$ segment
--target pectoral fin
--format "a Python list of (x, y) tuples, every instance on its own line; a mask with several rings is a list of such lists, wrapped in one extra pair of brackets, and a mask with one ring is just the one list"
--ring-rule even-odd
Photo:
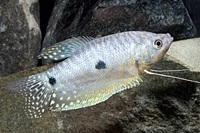
[(138, 63), (137, 61), (133, 61), (135, 62), (128, 68), (127, 69), (127, 70), (131, 75), (139, 77)]

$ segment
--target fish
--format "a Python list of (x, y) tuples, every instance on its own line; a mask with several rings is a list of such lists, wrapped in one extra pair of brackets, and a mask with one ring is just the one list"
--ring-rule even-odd
[(113, 95), (120, 92), (134, 87), (138, 85), (142, 82), (141, 74), (148, 70), (166, 54), (174, 38), (168, 33), (163, 34), (161, 33), (155, 33), (144, 31), (127, 31), (98, 38), (89, 37), (85, 36), (81, 37), (74, 37), (55, 44), (41, 52), (38, 58), (41, 59), (64, 60), (52, 68), (51, 68), (41, 73), (13, 80), (5, 86), (10, 90), (19, 93), (24, 96), (24, 112), (28, 119), (37, 118), (41, 118), (44, 113), (48, 110), (53, 111), (64, 111), (82, 108), (95, 105), (106, 100)]

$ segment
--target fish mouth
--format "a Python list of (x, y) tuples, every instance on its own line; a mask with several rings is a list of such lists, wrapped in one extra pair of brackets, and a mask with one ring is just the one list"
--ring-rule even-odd
[(171, 44), (174, 39), (174, 37), (173, 37), (168, 33), (167, 32), (168, 41), (167, 41), (170, 46)]
[(166, 53), (171, 45), (174, 39), (174, 37), (172, 37), (168, 32), (167, 34), (167, 44), (165, 48), (166, 49), (163, 49), (162, 53), (165, 54), (166, 54)]

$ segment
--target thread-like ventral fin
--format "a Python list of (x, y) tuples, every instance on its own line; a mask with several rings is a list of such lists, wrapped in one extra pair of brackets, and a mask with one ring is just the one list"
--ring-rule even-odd
[(42, 74), (36, 74), (38, 75), (33, 75), (31, 76), (18, 79), (15, 80), (10, 82), (6, 85), (8, 89), (19, 93), (24, 96), (24, 110), (27, 117), (28, 118), (40, 118), (47, 108), (48, 107), (52, 92), (51, 90), (47, 88), (46, 84), (40, 75)]
[(48, 48), (42, 51), (38, 56), (39, 59), (44, 59), (61, 60), (71, 56), (75, 51), (79, 49), (83, 46), (87, 44), (89, 42), (95, 38), (89, 37), (74, 37), (70, 39), (68, 39), (66, 40), (55, 44)]

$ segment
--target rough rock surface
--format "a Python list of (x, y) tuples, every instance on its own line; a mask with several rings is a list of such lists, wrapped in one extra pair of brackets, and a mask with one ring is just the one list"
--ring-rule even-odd
[(181, 64), (185, 66), (191, 70), (191, 71), (200, 72), (200, 67), (199, 63), (200, 59), (200, 38), (194, 38), (190, 39), (187, 39), (176, 41), (171, 44), (170, 48), (167, 53), (167, 55), (170, 55), (166, 57), (169, 57), (169, 60), (172, 60)]
[(40, 41), (41, 41), (40, 29), (38, 25), (39, 19), (38, 8), (39, 10), (38, 4), (38, 0), (1, 0), (0, 5), (0, 69), (0, 77), (19, 71), (32, 67), (37, 65), (37, 56), (39, 52), (41, 43)]
[(91, 36), (93, 37), (106, 35), (129, 30), (142, 30), (154, 32), (169, 32), (174, 36), (176, 40), (186, 38), (190, 38), (196, 36), (197, 31), (193, 23), (190, 18), (188, 13), (182, 1), (180, 0), (170, 0), (166, 1), (162, 0), (161, 1), (151, 0), (152, 1), (144, 0), (129, 0), (131, 1), (123, 0), (87, 0), (83, 1), (79, 0), (74, 0), (73, 2), (68, 0), (57, 0), (48, 25), (46, 35), (43, 42), (43, 48), (46, 48), (55, 43), (66, 39), (75, 36)]
[(200, 35), (200, 13), (199, 15), (200, 9), (200, 1), (198, 0), (188, 0), (190, 1), (187, 0), (183, 0), (184, 3), (187, 8), (191, 18), (193, 21), (195, 25), (198, 32), (199, 37)]

